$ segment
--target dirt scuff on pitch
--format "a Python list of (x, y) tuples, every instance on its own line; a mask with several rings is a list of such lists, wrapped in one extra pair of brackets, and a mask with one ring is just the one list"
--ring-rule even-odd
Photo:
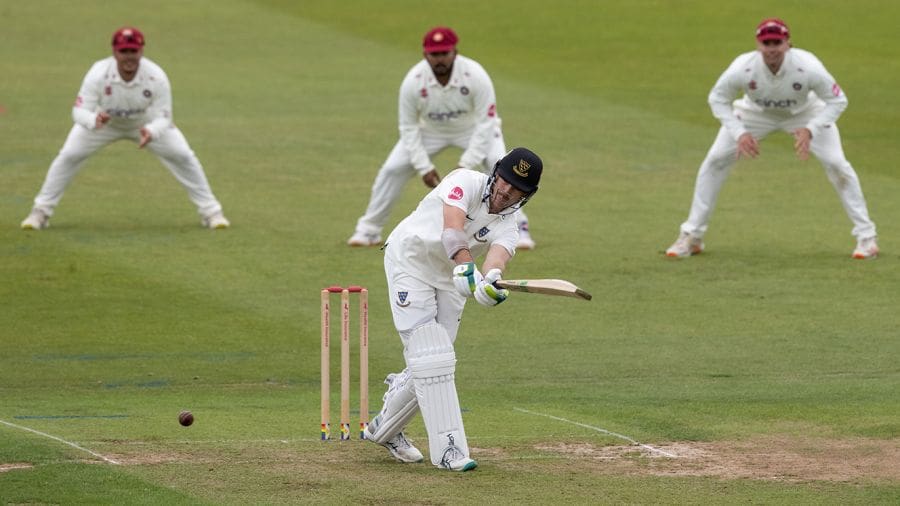
[(28, 469), (32, 469), (34, 466), (28, 463), (0, 463), (0, 473), (6, 472), (14, 470)]
[(534, 447), (539, 452), (581, 462), (591, 462), (592, 470), (605, 474), (621, 474), (667, 476), (702, 476), (729, 479), (752, 479), (794, 482), (817, 481), (843, 482), (900, 481), (900, 440), (850, 439), (827, 439), (784, 437), (766, 437), (740, 441), (708, 442), (676, 442), (650, 446), (659, 452), (643, 446), (600, 446), (587, 443), (540, 444)]

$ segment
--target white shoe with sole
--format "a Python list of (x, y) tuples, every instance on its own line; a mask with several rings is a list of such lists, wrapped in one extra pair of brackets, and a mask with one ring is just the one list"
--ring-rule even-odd
[(21, 223), (21, 228), (24, 230), (40, 230), (49, 227), (49, 216), (39, 209), (34, 208), (30, 213)]
[(374, 233), (368, 233), (357, 231), (347, 240), (348, 246), (355, 247), (362, 247), (377, 246), (383, 243), (380, 234)]
[(678, 238), (666, 251), (666, 256), (671, 257), (687, 257), (699, 254), (703, 251), (704, 247), (702, 239), (685, 232), (681, 232)]
[(442, 463), (443, 467), (446, 469), (454, 471), (463, 472), (475, 469), (478, 465), (476, 460), (466, 457), (465, 457), (446, 463)]
[(877, 237), (873, 236), (868, 238), (860, 239), (852, 255), (853, 258), (866, 260), (867, 259), (876, 259), (880, 251), (876, 242)]
[(203, 218), (202, 223), (203, 226), (210, 229), (222, 229), (229, 228), (230, 224), (229, 220), (225, 217), (221, 211)]
[[(401, 431), (398, 435), (386, 442), (380, 445), (386, 447), (394, 458), (403, 463), (415, 463), (422, 462), (424, 458), (423, 454), (408, 440)], [(365, 439), (374, 442), (368, 426), (364, 430)]]

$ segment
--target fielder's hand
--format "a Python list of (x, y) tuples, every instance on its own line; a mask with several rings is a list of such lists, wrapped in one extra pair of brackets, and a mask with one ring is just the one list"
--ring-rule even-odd
[(145, 128), (140, 128), (140, 139), (138, 147), (142, 148), (152, 140), (152, 136), (150, 132)]
[(809, 157), (809, 152), (812, 135), (810, 130), (804, 127), (796, 130), (793, 133), (795, 140), (794, 146), (796, 154), (800, 160), (807, 160)]
[(744, 133), (739, 138), (737, 144), (737, 149), (736, 158), (739, 159), (743, 157), (748, 158), (754, 158), (759, 155), (759, 144), (756, 138), (755, 138), (749, 133)]
[(421, 177), (425, 185), (430, 188), (434, 188), (440, 183), (441, 179), (439, 174), (436, 169), (433, 169)]
[(460, 294), (466, 297), (473, 297), (479, 284), (483, 282), (484, 278), (477, 268), (474, 262), (468, 262), (455, 266), (452, 277), (455, 287)]
[(474, 293), (476, 301), (485, 306), (494, 306), (501, 303), (506, 300), (509, 294), (509, 290), (496, 287), (493, 283), (501, 279), (501, 271), (498, 269), (491, 269), (484, 277), (484, 279), (478, 284)]
[(109, 114), (105, 112), (99, 112), (95, 119), (95, 129), (99, 129), (105, 125), (111, 118)]

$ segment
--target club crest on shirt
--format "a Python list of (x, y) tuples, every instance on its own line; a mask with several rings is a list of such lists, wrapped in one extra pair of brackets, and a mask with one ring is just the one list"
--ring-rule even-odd
[(420, 91), (420, 94), (422, 98), (426, 98), (428, 97), (428, 93), (426, 88), (422, 88)]
[(143, 92), (143, 96), (147, 98), (149, 98), (152, 96), (152, 92), (148, 89), (144, 89)]
[(479, 242), (484, 243), (488, 240), (484, 238), (490, 231), (491, 230), (486, 227), (482, 227), (479, 231), (474, 234), (473, 235), (474, 239)]
[(491, 104), (489, 107), (488, 112), (488, 117), (492, 117), (496, 116), (496, 106), (495, 104)]
[(792, 85), (793, 89), (797, 91), (800, 91), (802, 87), (802, 84), (798, 82), (794, 82)]
[(466, 94), (467, 96), (470, 92), (469, 88), (465, 86), (462, 86), (460, 89), (460, 93), (465, 96)]
[(751, 90), (756, 90), (757, 88), (757, 84), (755, 80), (751, 80), (748, 85), (748, 88)]
[(112, 93), (112, 87), (110, 86), (106, 86), (104, 90), (105, 95), (110, 96)]
[(834, 83), (832, 87), (832, 94), (836, 97), (840, 96), (841, 92), (841, 90), (840, 86), (836, 83)]
[(464, 195), (463, 189), (457, 185), (449, 191), (448, 198), (451, 200), (461, 200)]
[(398, 300), (396, 302), (399, 307), (406, 307), (410, 305), (410, 301), (408, 299), (408, 291), (398, 291), (397, 296)]

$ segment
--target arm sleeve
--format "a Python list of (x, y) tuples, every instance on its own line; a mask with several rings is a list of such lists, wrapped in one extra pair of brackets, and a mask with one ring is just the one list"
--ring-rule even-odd
[(493, 134), (500, 127), (500, 121), (496, 111), (496, 95), (491, 79), (482, 68), (479, 72), (475, 73), (477, 82), (473, 82), (473, 113), (476, 119), (475, 127), (467, 147), (460, 157), (459, 166), (476, 170), (486, 156), (491, 143)]
[(813, 137), (819, 134), (826, 125), (834, 123), (848, 106), (848, 99), (835, 80), (818, 59), (813, 57), (815, 63), (811, 66), (813, 70), (810, 82), (810, 88), (826, 105), (821, 112), (811, 119), (807, 126)]
[(435, 168), (428, 155), (423, 143), (419, 121), (418, 103), (419, 99), (417, 82), (413, 75), (415, 69), (406, 76), (401, 86), (399, 94), (398, 121), (401, 142), (408, 153), (411, 164), (419, 174), (424, 175)]
[(740, 59), (736, 59), (719, 78), (709, 93), (708, 102), (713, 114), (728, 131), (735, 141), (747, 131), (742, 122), (735, 117), (733, 113), (732, 102), (741, 89), (741, 84), (739, 78)]
[(79, 91), (72, 110), (72, 117), (74, 122), (90, 130), (95, 129), (100, 95), (102, 92), (102, 80), (103, 70), (101, 64), (94, 64), (85, 76)]
[(148, 122), (143, 126), (149, 131), (152, 138), (159, 138), (163, 131), (172, 126), (172, 107), (171, 88), (167, 76), (161, 69), (157, 69), (155, 75), (158, 85), (151, 104), (147, 110), (147, 116)]

